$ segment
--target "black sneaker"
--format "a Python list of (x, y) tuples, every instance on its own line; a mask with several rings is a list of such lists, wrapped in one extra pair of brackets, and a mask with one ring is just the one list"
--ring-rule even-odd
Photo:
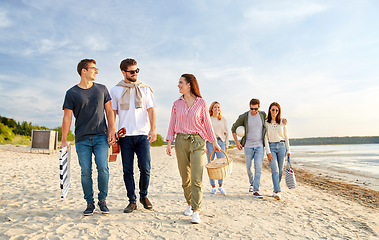
[(104, 214), (108, 214), (109, 212), (109, 210), (106, 204), (106, 201), (105, 200), (101, 200), (98, 202), (98, 206), (99, 206), (102, 213)]
[(95, 211), (95, 207), (94, 203), (88, 203), (87, 206), (86, 210), (83, 212), (84, 216), (88, 216), (93, 215), (94, 209)]

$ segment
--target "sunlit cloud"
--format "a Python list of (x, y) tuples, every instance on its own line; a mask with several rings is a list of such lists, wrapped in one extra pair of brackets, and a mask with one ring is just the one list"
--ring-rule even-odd
[(305, 18), (327, 10), (328, 8), (327, 6), (315, 3), (308, 1), (271, 1), (269, 2), (263, 2), (256, 4), (256, 2), (249, 8), (244, 11), (244, 17), (250, 20), (250, 22), (253, 26), (270, 27), (277, 27), (300, 21)]

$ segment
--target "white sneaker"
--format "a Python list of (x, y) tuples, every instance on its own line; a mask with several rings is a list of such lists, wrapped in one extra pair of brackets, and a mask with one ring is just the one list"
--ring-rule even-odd
[(219, 191), (222, 195), (226, 195), (226, 192), (223, 187), (219, 187), (218, 189)]
[(273, 195), (276, 200), (281, 200), (281, 193), (279, 192), (275, 193)]
[(194, 224), (199, 224), (201, 220), (200, 221), (200, 217), (198, 212), (194, 212), (192, 216), (192, 218), (191, 222)]
[(190, 216), (194, 213), (193, 212), (191, 208), (191, 206), (187, 206), (186, 211), (185, 209), (184, 215), (189, 216)]
[(252, 185), (250, 185), (249, 190), (249, 192), (254, 192), (254, 189)]
[(217, 190), (214, 186), (214, 189), (212, 186), (211, 193), (211, 194), (215, 194)]
[(253, 191), (253, 197), (255, 197), (261, 199), (263, 198), (263, 194), (262, 196), (261, 193), (259, 191), (255, 191), (254, 193)]

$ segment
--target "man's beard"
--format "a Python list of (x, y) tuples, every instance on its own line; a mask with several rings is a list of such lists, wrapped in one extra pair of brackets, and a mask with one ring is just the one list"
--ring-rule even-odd
[(134, 82), (138, 81), (137, 80), (137, 78), (131, 78), (127, 77), (126, 79), (129, 81)]

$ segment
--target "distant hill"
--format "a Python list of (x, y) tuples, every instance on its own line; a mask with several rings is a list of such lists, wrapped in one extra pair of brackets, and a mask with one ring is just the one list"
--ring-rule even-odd
[[(379, 136), (369, 136), (359, 137), (355, 136), (349, 137), (345, 136), (347, 137), (326, 137), (304, 138), (298, 138), (290, 139), (290, 145), (328, 145), (347, 144), (379, 144)], [(235, 146), (235, 144), (234, 140), (229, 140), (230, 145)]]

